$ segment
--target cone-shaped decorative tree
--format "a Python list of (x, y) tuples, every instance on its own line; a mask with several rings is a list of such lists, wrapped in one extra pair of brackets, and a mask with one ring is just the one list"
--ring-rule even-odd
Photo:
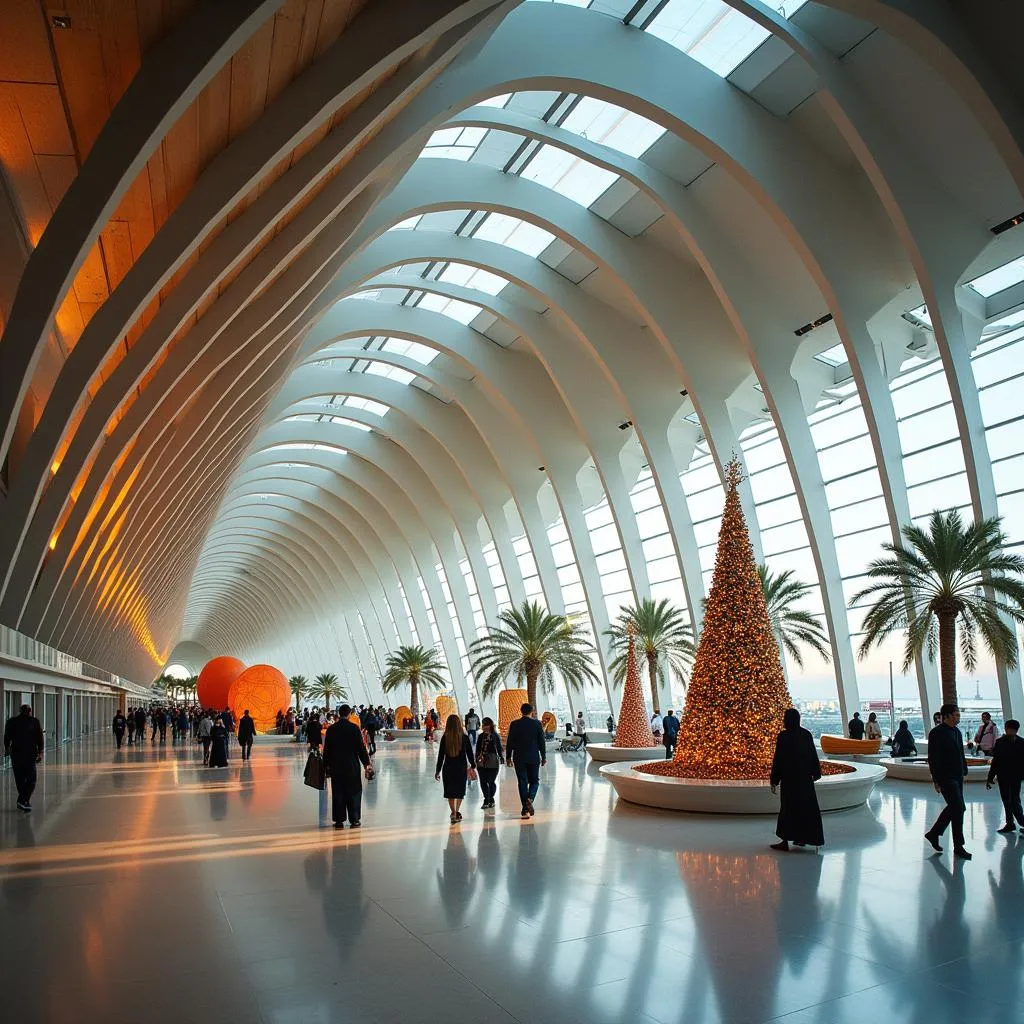
[(761, 779), (769, 776), (776, 738), (785, 710), (792, 705), (764, 597), (738, 493), (742, 472), (736, 459), (726, 469), (727, 490), (711, 587), (706, 603), (705, 618), (679, 730), (677, 749), (673, 761), (636, 766), (636, 770), (654, 774), (707, 779)]
[(633, 748), (656, 747), (646, 709), (637, 663), (635, 648), (635, 631), (630, 623), (628, 630), (626, 672), (617, 730), (613, 743), (615, 747)]

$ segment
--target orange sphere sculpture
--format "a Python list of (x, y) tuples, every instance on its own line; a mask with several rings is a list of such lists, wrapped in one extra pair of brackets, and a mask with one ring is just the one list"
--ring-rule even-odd
[(229, 691), (232, 684), (245, 669), (244, 663), (233, 657), (223, 656), (212, 659), (202, 668), (197, 681), (197, 697), (203, 708), (212, 708), (218, 711), (229, 705)]
[(287, 677), (272, 665), (259, 664), (246, 668), (231, 685), (227, 701), (237, 721), (244, 710), (248, 709), (258, 731), (265, 732), (276, 727), (277, 711), (285, 712), (290, 705), (291, 693)]
[(542, 716), (541, 721), (542, 727), (545, 733), (553, 733), (557, 732), (558, 724), (557, 719), (554, 713), (550, 711), (545, 711)]
[(528, 691), (524, 689), (505, 689), (498, 692), (498, 730), (503, 735), (507, 734), (509, 724), (515, 719), (521, 717), (521, 706), (528, 701)]
[(413, 719), (413, 714), (411, 708), (406, 705), (400, 705), (395, 711), (395, 718), (396, 728), (403, 729), (403, 722), (407, 719)]

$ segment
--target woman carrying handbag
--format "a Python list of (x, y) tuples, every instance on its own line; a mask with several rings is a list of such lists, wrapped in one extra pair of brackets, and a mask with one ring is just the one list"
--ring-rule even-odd
[(476, 754), (476, 761), (482, 793), (484, 798), (482, 809), (486, 810), (495, 808), (496, 782), (500, 764), (504, 764), (503, 748), (492, 719), (486, 716), (481, 723), (481, 731), (477, 739)]
[(451, 824), (455, 824), (463, 819), (459, 809), (466, 794), (467, 780), (476, 778), (472, 746), (463, 726), (460, 716), (453, 714), (448, 716), (441, 740), (436, 764), (435, 779), (443, 779), (443, 793), (449, 804)]

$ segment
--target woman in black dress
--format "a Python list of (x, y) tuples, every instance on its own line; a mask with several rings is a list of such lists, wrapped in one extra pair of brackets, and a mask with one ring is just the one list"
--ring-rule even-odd
[(453, 714), (448, 716), (439, 749), (436, 765), (435, 779), (443, 779), (443, 791), (450, 807), (450, 818), (452, 825), (463, 819), (459, 809), (465, 796), (468, 778), (475, 776), (472, 746), (464, 730), (460, 715)]
[(211, 749), (208, 763), (210, 767), (228, 767), (228, 731), (224, 725), (222, 719), (218, 716), (215, 720), (211, 732)]
[(495, 808), (496, 782), (500, 764), (504, 763), (503, 750), (500, 738), (496, 731), (493, 720), (489, 717), (484, 717), (481, 723), (481, 731), (477, 739), (476, 754), (476, 761), (483, 798), (482, 810)]
[(781, 841), (772, 845), (772, 849), (788, 851), (790, 842), (797, 846), (824, 846), (822, 821), (814, 784), (823, 775), (811, 733), (800, 726), (800, 715), (798, 710), (791, 708), (785, 712), (783, 731), (778, 734), (770, 778), (772, 793), (781, 788), (779, 812), (776, 833)]

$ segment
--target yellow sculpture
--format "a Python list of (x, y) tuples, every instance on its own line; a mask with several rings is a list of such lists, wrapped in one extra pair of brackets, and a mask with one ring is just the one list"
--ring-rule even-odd
[(458, 709), (456, 700), (446, 694), (441, 694), (436, 697), (435, 706), (439, 719), (441, 728), (444, 728), (446, 722), (449, 715), (454, 714), (458, 714)]
[(498, 729), (501, 734), (506, 734), (511, 721), (521, 716), (521, 705), (528, 701), (528, 693), (526, 689), (505, 689), (498, 692)]
[(412, 709), (407, 705), (403, 705), (395, 709), (395, 726), (400, 729), (404, 727), (403, 722), (407, 719), (413, 719)]

